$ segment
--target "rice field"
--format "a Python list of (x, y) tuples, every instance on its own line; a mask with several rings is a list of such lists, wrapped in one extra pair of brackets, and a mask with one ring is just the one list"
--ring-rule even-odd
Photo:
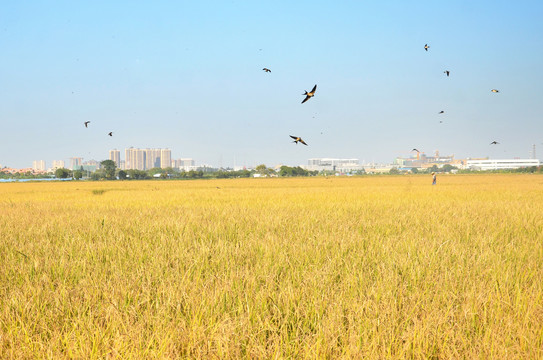
[(337, 178), (241, 179), (232, 180), (16, 183), (0, 184), (0, 358), (293, 358), (341, 358), (528, 359), (543, 358), (543, 175), (461, 175), (439, 176), (437, 186), (432, 186), (429, 175)]

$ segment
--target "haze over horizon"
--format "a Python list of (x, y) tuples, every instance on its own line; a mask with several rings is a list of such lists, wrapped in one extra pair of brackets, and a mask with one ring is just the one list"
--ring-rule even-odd
[[(527, 158), (534, 143), (541, 159), (543, 152), (543, 105), (540, 86), (543, 82), (543, 3), (535, 1), (487, 1), (415, 2), (390, 1), (369, 4), (347, 1), (281, 1), (270, 3), (205, 1), (201, 2), (115, 2), (97, 1), (89, 3), (35, 1), (31, 3), (7, 2), (0, 16), (0, 164), (13, 167), (30, 167), (33, 160), (59, 160), (74, 156), (98, 160), (107, 159), (110, 149), (141, 148), (171, 148), (173, 158), (191, 158), (212, 165), (305, 165), (308, 158), (329, 157), (349, 158), (386, 163), (398, 156), (408, 156), (414, 147), (431, 155), (435, 150), (458, 157)], [(318, 84), (315, 96), (302, 105), (304, 91)], [(301, 136), (310, 146), (294, 145), (288, 135)], [(501, 144), (489, 146), (494, 139)], [(88, 129), (82, 124), (91, 120)]]

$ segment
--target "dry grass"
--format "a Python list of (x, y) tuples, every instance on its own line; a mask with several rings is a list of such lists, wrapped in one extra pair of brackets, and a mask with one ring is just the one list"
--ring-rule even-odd
[(439, 176), (438, 186), (430, 186), (431, 178), (417, 176), (311, 179), (254, 179), (204, 181), (92, 182), (0, 184), (0, 356), (6, 358), (389, 358), (543, 358), (543, 175)]

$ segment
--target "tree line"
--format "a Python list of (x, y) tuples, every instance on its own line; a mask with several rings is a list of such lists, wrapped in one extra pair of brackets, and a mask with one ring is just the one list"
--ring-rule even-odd
[[(74, 170), (63, 168), (56, 169), (54, 174), (44, 174), (21, 173), (12, 174), (0, 172), (0, 178), (30, 179), (49, 178), (54, 177), (60, 179), (72, 178), (78, 180), (85, 177), (91, 180), (142, 180), (158, 178), (165, 179), (238, 178), (248, 178), (253, 176), (268, 177), (298, 177), (315, 176), (320, 174), (327, 175), (334, 175), (335, 171), (312, 171), (304, 169), (299, 166), (295, 167), (283, 166), (277, 169), (270, 168), (263, 164), (259, 165), (254, 170), (249, 170), (209, 169), (205, 171), (195, 170), (186, 171), (173, 168), (153, 168), (149, 170), (121, 169), (117, 168), (115, 162), (111, 160), (105, 160), (100, 163), (100, 168), (91, 173), (82, 168)], [(543, 173), (543, 165), (515, 169), (493, 170), (463, 170), (451, 165), (447, 164), (441, 167), (433, 166), (426, 169), (413, 168), (409, 171), (413, 174), (446, 173), (454, 171), (460, 174), (479, 173)], [(405, 173), (394, 167), (387, 174), (394, 175)], [(364, 171), (359, 171), (354, 175), (364, 175)]]

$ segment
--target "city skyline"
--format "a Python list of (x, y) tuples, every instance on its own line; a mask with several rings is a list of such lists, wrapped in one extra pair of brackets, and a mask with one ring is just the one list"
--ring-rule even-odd
[[(437, 3), (431, 1), (370, 3), (313, 1), (262, 3), (173, 3), (160, 0), (152, 4), (98, 1), (88, 4), (63, 1), (55, 4), (10, 2), (5, 4), (0, 22), (1, 66), (0, 107), (0, 164), (24, 168), (40, 157), (61, 160), (67, 153), (87, 159), (101, 159), (111, 149), (145, 145), (179, 150), (184, 156), (221, 167), (258, 163), (295, 165), (316, 157), (353, 157), (383, 163), (416, 147), (466, 157), (526, 157), (527, 147), (543, 143), (542, 105), (539, 92), (543, 71), (539, 65), (543, 62), (543, 4), (535, 1), (511, 2), (490, 1)], [(316, 95), (302, 105), (303, 91), (310, 89), (318, 83)], [(301, 136), (310, 146), (292, 145), (289, 135)], [(489, 147), (490, 141), (498, 141), (501, 145)]]
[[(117, 168), (125, 170), (127, 169), (146, 170), (154, 168), (165, 168), (169, 167), (183, 169), (185, 169), (197, 166), (195, 160), (191, 158), (172, 158), (170, 149), (160, 148), (137, 148), (132, 147), (124, 149), (125, 159), (121, 159), (121, 151), (117, 149), (110, 149), (108, 159), (115, 162)], [(273, 167), (284, 165), (293, 166), (308, 166), (317, 165), (322, 160), (340, 160), (343, 162), (350, 160), (356, 160), (357, 164), (362, 166), (375, 165), (408, 167), (410, 166), (419, 167), (418, 163), (422, 160), (427, 159), (440, 159), (437, 163), (453, 163), (466, 160), (500, 160), (537, 159), (537, 150), (536, 144), (532, 144), (528, 156), (507, 158), (508, 157), (479, 157), (469, 156), (465, 157), (461, 161), (458, 157), (454, 162), (455, 154), (441, 155), (438, 149), (432, 152), (420, 151), (417, 149), (412, 149), (407, 156), (398, 155), (386, 162), (382, 162), (368, 161), (364, 158), (361, 163), (359, 158), (346, 158), (342, 159), (330, 157), (310, 158), (305, 162), (299, 164), (291, 165), (280, 163), (276, 163), (264, 164)], [(47, 161), (43, 160), (34, 160), (31, 167), (35, 170), (48, 170), (66, 166), (64, 160), (53, 160), (50, 168), (46, 166)], [(68, 169), (73, 169), (82, 165), (90, 165), (97, 166), (99, 162), (107, 159), (99, 160), (90, 159), (83, 161), (83, 158), (77, 157), (71, 157)], [(256, 162), (252, 164), (240, 166), (220, 166), (216, 164), (201, 164), (200, 167), (223, 168), (254, 168), (262, 163)], [(408, 160), (408, 165), (404, 165), (403, 160)], [(165, 160), (161, 159), (161, 155), (166, 155)], [(413, 155), (414, 150), (418, 151)]]

